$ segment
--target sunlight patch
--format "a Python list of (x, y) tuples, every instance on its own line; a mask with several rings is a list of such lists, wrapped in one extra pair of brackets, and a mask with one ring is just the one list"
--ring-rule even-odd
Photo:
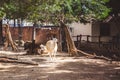
[(53, 68), (57, 66), (57, 63), (47, 63), (45, 64), (39, 64), (38, 67), (52, 67)]
[(0, 54), (2, 54), (6, 55), (4, 54), (9, 55), (22, 55), (27, 53), (25, 52), (18, 52), (6, 51), (0, 51)]
[(10, 70), (4, 69), (2, 70), (0, 70), (1, 72), (5, 72)]
[(116, 69), (120, 69), (120, 67), (115, 67), (117, 68), (113, 68)]
[(16, 66), (14, 65), (4, 65), (0, 63), (0, 68), (8, 68)]
[(54, 70), (56, 71), (48, 72), (49, 73), (72, 73), (74, 71), (62, 70)]
[(20, 74), (22, 75), (17, 75), (11, 77), (27, 77), (29, 75), (27, 74)]

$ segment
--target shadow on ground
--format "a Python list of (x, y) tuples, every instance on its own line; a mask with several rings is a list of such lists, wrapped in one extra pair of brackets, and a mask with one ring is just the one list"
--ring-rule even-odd
[[(47, 56), (49, 55), (42, 56), (38, 55), (17, 55), (17, 58), (21, 60), (28, 61), (32, 61), (37, 63), (39, 65), (18, 64), (20, 63), (0, 63), (0, 80), (120, 80), (120, 64), (112, 63), (111, 62), (100, 59), (89, 59), (85, 57), (68, 57), (66, 54), (60, 53), (60, 55), (57, 55), (57, 58), (53, 60), (49, 60), (51, 59)], [(14, 56), (13, 54), (12, 57)]]

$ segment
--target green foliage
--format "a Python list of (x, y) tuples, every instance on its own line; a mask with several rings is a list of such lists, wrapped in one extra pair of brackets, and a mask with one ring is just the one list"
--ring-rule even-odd
[[(52, 20), (56, 21), (55, 18), (57, 18), (57, 21), (63, 19), (66, 23), (74, 21), (89, 22), (97, 20), (101, 20), (108, 16), (108, 15), (110, 11), (110, 9), (105, 6), (105, 3), (109, 1), (107, 0), (48, 0), (44, 3), (44, 7), (42, 11), (40, 12), (44, 11), (42, 12), (47, 15), (43, 16), (45, 20), (49, 21), (53, 21)], [(41, 7), (43, 7), (42, 5)]]
[(0, 10), (0, 21), (5, 15), (5, 13), (4, 12)]
[(14, 13), (17, 9), (14, 4), (13, 6), (13, 3), (5, 4), (7, 3), (4, 4), (4, 8), (3, 12), (6, 13), (6, 18), (10, 19), (14, 17), (13, 16)]
[[(7, 18), (19, 18), (28, 19), (33, 21), (37, 21), (40, 20), (42, 22), (51, 22), (55, 24), (57, 23), (58, 24), (60, 20), (62, 20), (66, 23), (76, 21), (86, 22), (90, 22), (96, 20), (101, 20), (105, 18), (109, 14), (110, 10), (110, 9), (105, 6), (105, 3), (109, 1), (110, 0), (5, 0), (1, 0), (5, 2), (4, 7), (3, 5), (4, 10), (3, 13), (5, 13)], [(0, 13), (1, 15), (1, 11)]]
[(110, 9), (105, 6), (105, 2), (109, 1), (107, 0), (83, 0), (82, 3), (82, 8), (81, 13), (82, 11), (80, 18), (86, 20), (86, 21), (97, 20), (101, 20), (108, 16), (108, 15), (110, 11)]

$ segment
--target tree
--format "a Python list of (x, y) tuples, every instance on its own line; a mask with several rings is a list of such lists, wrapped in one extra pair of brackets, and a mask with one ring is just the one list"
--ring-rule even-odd
[(108, 16), (108, 15), (110, 11), (110, 9), (105, 6), (105, 3), (109, 1), (110, 0), (44, 0), (46, 1), (40, 0), (40, 5), (38, 9), (39, 10), (34, 11), (29, 18), (29, 20), (32, 16), (33, 17), (38, 20), (46, 22), (49, 22), (54, 24), (58, 24), (63, 27), (64, 31), (65, 31), (67, 43), (68, 51), (70, 54), (74, 54), (77, 53), (78, 50), (76, 49), (75, 45), (72, 40), (71, 37), (70, 32), (69, 34), (68, 26), (65, 25), (68, 23), (70, 23), (74, 21), (79, 22), (85, 23), (94, 21), (99, 20), (101, 20)]
[[(24, 21), (25, 17), (26, 19), (29, 14), (30, 13), (34, 10), (33, 9), (37, 8), (32, 6), (34, 5), (38, 2), (36, 2), (37, 0), (36, 1), (30, 0), (3, 0), (1, 1), (2, 3), (0, 10), (2, 11), (0, 11), (0, 15), (1, 19), (0, 20), (2, 21), (2, 19), (3, 15), (5, 15), (5, 18), (9, 20), (10, 19), (18, 19), (18, 23), (19, 29), (18, 27), (19, 31), (18, 29), (19, 33), (19, 36), (18, 34), (19, 38), (19, 42), (21, 38), (21, 31), (22, 33), (21, 28), (21, 27), (20, 23), (21, 25), (20, 21), (21, 23), (23, 19)], [(0, 32), (0, 35), (2, 36), (2, 22), (1, 22)], [(3, 37), (0, 37), (0, 41), (2, 41), (2, 38)], [(9, 41), (12, 42), (14, 41)], [(13, 45), (15, 46), (14, 43)], [(10, 33), (9, 35), (11, 35)], [(10, 38), (12, 37), (8, 37)], [(13, 39), (9, 39), (11, 40)], [(11, 42), (10, 44), (12, 44)]]
[(2, 7), (4, 3), (4, 0), (1, 0), (0, 7), (0, 44), (4, 43), (2, 41), (2, 20), (5, 14), (3, 11), (3, 7)]
[[(13, 11), (15, 14), (14, 16), (18, 16), (21, 18), (24, 18), (28, 20), (37, 21), (53, 23), (53, 24), (62, 26), (65, 32), (66, 36), (68, 51), (71, 54), (77, 53), (77, 49), (76, 49), (75, 45), (72, 40), (67, 26), (65, 25), (68, 23), (75, 22), (73, 21), (85, 23), (103, 19), (107, 16), (110, 11), (104, 4), (110, 0), (33, 0), (18, 0), (12, 1), (14, 0), (8, 0), (10, 1), (16, 6), (15, 13), (13, 9)], [(11, 13), (12, 17), (13, 15)], [(19, 4), (21, 5), (18, 5)], [(19, 10), (21, 11), (18, 11)]]
[(7, 23), (5, 26), (4, 24), (5, 31), (5, 35), (6, 39), (4, 49), (5, 51), (10, 43), (10, 46), (11, 44), (12, 50), (17, 51), (18, 51), (18, 49), (12, 39), (11, 33), (10, 32), (9, 25)]

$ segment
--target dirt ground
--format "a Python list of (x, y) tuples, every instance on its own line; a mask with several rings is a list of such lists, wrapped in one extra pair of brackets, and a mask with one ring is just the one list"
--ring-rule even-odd
[(10, 63), (0, 62), (0, 80), (120, 80), (120, 62), (111, 62), (100, 59), (92, 59), (84, 57), (70, 57), (65, 53), (58, 53), (56, 59), (52, 60), (47, 56), (49, 55), (41, 55), (43, 56), (37, 55), (24, 55), (23, 56), (24, 52), (14, 53), (16, 52), (4, 51), (0, 51), (0, 55), (3, 56), (13, 57), (26, 62), (30, 62), (38, 64), (38, 65), (25, 64), (19, 63)]

